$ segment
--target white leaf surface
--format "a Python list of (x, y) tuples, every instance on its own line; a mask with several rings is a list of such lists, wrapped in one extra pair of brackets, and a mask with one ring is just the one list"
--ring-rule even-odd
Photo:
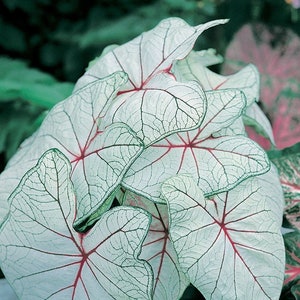
[(174, 61), (182, 59), (191, 51), (196, 40), (203, 31), (213, 26), (226, 23), (228, 20), (219, 20), (213, 21), (193, 27), (189, 25), (184, 21), (178, 18), (170, 18), (162, 21), (153, 29), (142, 34), (133, 40), (118, 47), (112, 47), (94, 63), (80, 79), (75, 86), (75, 90), (83, 87), (99, 78), (102, 78), (113, 72), (122, 71), (128, 75), (128, 81), (118, 93), (118, 100), (106, 121), (105, 125), (117, 120), (125, 123), (134, 130), (147, 146), (174, 132), (196, 128), (201, 122), (205, 113), (205, 95), (200, 85), (195, 83), (177, 83), (171, 71)]
[[(188, 57), (188, 61), (189, 65), (200, 64), (203, 66), (207, 67), (210, 66), (217, 64), (219, 64), (223, 62), (223, 58), (221, 55), (217, 54), (216, 55), (216, 51), (217, 50), (209, 48), (211, 49), (196, 51), (192, 50), (189, 54)], [(176, 68), (176, 63), (175, 65), (175, 70)], [(181, 63), (179, 62), (179, 64), (183, 64)], [(183, 59), (186, 60), (186, 59), (187, 58)]]
[(103, 120), (103, 127), (115, 122), (121, 122), (126, 124), (136, 132), (138, 136), (143, 142), (147, 146), (174, 132), (198, 127), (203, 120), (206, 109), (206, 97), (201, 87), (196, 82), (184, 83), (177, 82), (173, 77), (166, 74), (158, 74), (152, 78), (142, 90), (134, 91), (119, 95), (108, 113)]
[(97, 81), (87, 86), (53, 108), (35, 135), (24, 143), (20, 151), (14, 156), (5, 172), (1, 173), (0, 180), (1, 186), (0, 191), (2, 199), (6, 200), (5, 195), (10, 195), (26, 171), (34, 166), (41, 155), (49, 149), (56, 148), (66, 155), (72, 165), (71, 179), (75, 184), (74, 186), (79, 210), (76, 225), (79, 230), (83, 222), (98, 209), (121, 181), (126, 169), (143, 149), (143, 145), (134, 132), (125, 124), (114, 124), (100, 130), (101, 121), (114, 100), (118, 88), (128, 79), (124, 73), (118, 72), (102, 80)]
[(257, 178), (252, 178), (239, 185), (231, 191), (220, 194), (211, 199), (205, 199), (201, 190), (192, 178), (185, 176), (179, 176), (168, 180), (162, 187), (163, 194), (168, 202), (170, 218), (170, 235), (177, 253), (180, 265), (187, 275), (193, 285), (199, 289), (206, 299), (279, 299), (284, 276), (285, 254), (282, 236), (280, 230), (280, 226), (282, 215), (282, 195), (272, 191), (272, 186), (276, 186), (269, 174), (262, 181)]
[(122, 71), (128, 74), (129, 80), (122, 90), (135, 90), (142, 89), (144, 85), (150, 81), (152, 76), (164, 72), (169, 73), (174, 61), (182, 59), (191, 51), (196, 40), (202, 32), (209, 28), (217, 25), (226, 23), (229, 20), (217, 20), (205, 23), (194, 27), (187, 24), (184, 20), (177, 18), (169, 18), (161, 21), (154, 29), (142, 34), (128, 43), (114, 48), (103, 56), (90, 68), (87, 71), (77, 83), (74, 90), (81, 88), (98, 78), (102, 78), (116, 71)]
[(3, 300), (18, 300), (18, 299), (13, 290), (9, 284), (6, 279), (0, 279), (0, 299)]
[(174, 134), (144, 150), (143, 152), (132, 165), (127, 172), (122, 183), (127, 189), (134, 190), (145, 197), (157, 202), (164, 202), (161, 197), (160, 186), (165, 180), (177, 174), (191, 173), (203, 190), (206, 195), (216, 193), (233, 187), (246, 178), (252, 176), (264, 173), (269, 169), (269, 162), (266, 153), (252, 141), (246, 137), (238, 136), (234, 136), (212, 137), (211, 135), (230, 125), (234, 120), (240, 116), (245, 106), (245, 102), (243, 93), (232, 90), (216, 91), (208, 93), (208, 109), (204, 120), (199, 129)]
[(144, 261), (138, 259), (141, 250), (141, 246), (149, 228), (150, 217), (143, 209), (126, 207), (117, 207), (103, 214), (100, 220), (85, 234), (76, 233), (71, 226), (75, 216), (75, 197), (70, 179), (71, 166), (65, 156), (56, 150), (50, 150), (43, 155), (36, 167), (28, 171), (10, 198), (10, 212), (0, 232), (0, 257), (1, 265), (6, 277), (21, 300), (34, 299), (150, 299), (152, 288), (152, 272), (150, 266)]
[(223, 90), (229, 88), (236, 88), (241, 90), (245, 95), (247, 102), (247, 107), (259, 99), (259, 90), (260, 88), (259, 83), (260, 83), (258, 70), (254, 65), (250, 64), (245, 67), (238, 72), (232, 75), (226, 76), (220, 75), (212, 71), (206, 67), (202, 65), (200, 61), (195, 60), (193, 52), (185, 58), (186, 59), (177, 62), (173, 69), (177, 80), (182, 81), (186, 81), (195, 80), (200, 83), (205, 91), (214, 90)]
[(189, 282), (185, 275), (179, 267), (177, 256), (169, 236), (168, 212), (167, 205), (156, 204), (149, 200), (131, 192), (126, 191), (123, 204), (127, 205), (140, 207), (149, 212), (153, 218), (147, 235), (142, 247), (140, 258), (146, 260), (151, 266), (154, 274), (153, 297), (154, 300), (161, 300), (159, 299), (170, 300), (179, 299), (189, 284)]

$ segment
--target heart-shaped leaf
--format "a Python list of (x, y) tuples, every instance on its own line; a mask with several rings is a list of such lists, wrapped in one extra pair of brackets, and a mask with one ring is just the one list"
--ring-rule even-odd
[(49, 150), (42, 157), (36, 166), (26, 173), (19, 185), (10, 198), (10, 212), (0, 231), (0, 261), (7, 278), (20, 299), (150, 299), (152, 288), (152, 272), (150, 266), (144, 261), (138, 259), (141, 250), (141, 246), (149, 228), (150, 216), (144, 211), (138, 208), (118, 207), (106, 212), (90, 231), (84, 234), (79, 234), (73, 230), (72, 225), (75, 214), (75, 197), (70, 179), (71, 166), (67, 158), (57, 150)]
[(134, 190), (145, 197), (157, 202), (164, 202), (160, 194), (160, 187), (161, 183), (170, 177), (180, 173), (191, 173), (198, 182), (206, 195), (216, 193), (231, 188), (247, 177), (260, 174), (266, 172), (269, 168), (269, 163), (265, 152), (249, 139), (241, 136), (228, 136), (212, 137), (211, 135), (230, 125), (233, 121), (239, 117), (245, 106), (244, 94), (233, 89), (225, 91), (216, 91), (207, 93), (208, 101), (209, 105), (204, 120), (199, 129), (191, 131), (174, 134), (146, 149), (137, 159), (130, 168), (125, 176), (122, 185), (131, 190)]
[(288, 223), (284, 225), (300, 230), (300, 142), (292, 147), (277, 151), (269, 152), (269, 156), (278, 169), (280, 180), (284, 192), (285, 202), (284, 215)]
[(145, 240), (142, 247), (140, 258), (146, 260), (151, 265), (154, 275), (153, 299), (163, 299), (168, 300), (179, 299), (189, 284), (189, 282), (179, 266), (177, 256), (169, 236), (168, 212), (167, 205), (156, 204), (149, 200), (131, 192), (127, 191), (125, 192), (123, 205), (127, 205), (140, 207), (149, 212), (152, 216), (152, 222)]
[(104, 202), (113, 192), (120, 183), (128, 167), (136, 157), (143, 150), (143, 145), (134, 132), (124, 124), (113, 124), (102, 130), (99, 129), (102, 118), (106, 113), (114, 99), (117, 90), (127, 79), (126, 74), (118, 72), (102, 80), (97, 81), (87, 86), (53, 108), (44, 121), (37, 133), (23, 144), (21, 149), (10, 162), (9, 167), (1, 176), (1, 192), (10, 194), (26, 171), (33, 166), (44, 152), (52, 148), (57, 148), (65, 154), (71, 162), (72, 166), (71, 178), (74, 183), (78, 209), (76, 224), (77, 230), (84, 230), (86, 220), (99, 209)]
[(226, 23), (229, 20), (216, 20), (193, 27), (189, 25), (181, 19), (177, 18), (169, 18), (161, 21), (153, 30), (145, 32), (133, 40), (121, 46), (113, 48), (109, 51), (96, 62), (93, 65), (77, 83), (75, 89), (79, 89), (98, 78), (102, 78), (116, 71), (122, 71), (129, 75), (129, 82), (123, 87), (123, 91), (143, 89), (144, 85), (148, 83), (154, 75), (161, 73), (169, 73), (174, 61), (182, 59), (191, 51), (196, 40), (202, 32), (209, 28), (217, 25)]
[(170, 219), (170, 233), (178, 258), (181, 267), (188, 277), (193, 285), (199, 289), (206, 299), (278, 299), (281, 290), (285, 260), (284, 246), (280, 230), (281, 223), (282, 195), (271, 188), (279, 182), (273, 172), (268, 174), (262, 179), (252, 178), (242, 183), (230, 191), (216, 195), (211, 199), (205, 199), (201, 190), (194, 180), (190, 177), (181, 175), (170, 179), (162, 185), (162, 192), (168, 204)]

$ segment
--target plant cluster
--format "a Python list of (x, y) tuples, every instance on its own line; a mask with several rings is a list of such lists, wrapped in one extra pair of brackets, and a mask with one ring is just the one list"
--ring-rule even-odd
[(258, 129), (273, 142), (270, 124), (258, 105), (259, 95), (259, 75), (255, 66), (250, 64), (233, 75), (223, 76), (212, 72), (208, 67), (222, 60), (213, 50), (192, 51), (194, 44), (201, 33), (210, 27), (226, 23), (228, 20), (218, 20), (192, 27), (179, 18), (168, 18), (159, 23), (155, 28), (120, 46), (111, 46), (105, 49), (102, 55), (91, 63), (87, 71), (78, 81), (71, 96), (58, 104), (50, 111), (36, 133), (24, 142), (0, 176), (1, 213), (0, 218), (0, 261), (2, 270), (20, 299), (179, 299), (190, 284), (196, 287), (206, 299), (277, 299), (280, 295), (284, 278), (285, 251), (281, 229), (284, 198), (278, 172), (265, 151), (247, 135), (245, 125)]

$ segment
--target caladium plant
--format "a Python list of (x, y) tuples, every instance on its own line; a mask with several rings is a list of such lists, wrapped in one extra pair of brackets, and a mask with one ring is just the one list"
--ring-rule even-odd
[(207, 299), (278, 299), (284, 278), (285, 252), (281, 230), (283, 195), (277, 172), (264, 150), (247, 136), (244, 126), (246, 118), (258, 121), (259, 74), (253, 65), (247, 66), (238, 73), (227, 77), (216, 74), (208, 69), (208, 65), (221, 61), (213, 51), (192, 51), (195, 41), (203, 31), (215, 25), (224, 24), (228, 20), (217, 20), (193, 27), (178, 18), (170, 18), (162, 21), (152, 30), (121, 46), (108, 47), (91, 65), (77, 83), (71, 96), (58, 104), (50, 111), (38, 131), (22, 144), (0, 177), (0, 263), (7, 279), (20, 299), (180, 299), (186, 288), (192, 283)]

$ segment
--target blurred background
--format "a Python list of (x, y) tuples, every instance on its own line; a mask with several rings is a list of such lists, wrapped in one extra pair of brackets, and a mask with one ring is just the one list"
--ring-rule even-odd
[[(284, 0), (122, 0), (89, 0), (85, 1), (75, 0), (1, 0), (0, 5), (0, 173), (4, 168), (7, 162), (24, 139), (33, 133), (40, 124), (48, 110), (54, 105), (68, 96), (72, 91), (74, 84), (83, 73), (91, 60), (100, 55), (104, 47), (111, 44), (122, 44), (143, 32), (156, 26), (162, 19), (173, 16), (182, 18), (191, 25), (195, 25), (218, 18), (230, 18), (230, 23), (215, 27), (203, 33), (198, 40), (195, 49), (200, 50), (214, 47), (226, 60), (228, 48), (233, 47), (242, 42), (234, 38), (244, 25), (252, 29), (248, 47), (254, 53), (259, 43), (268, 43), (268, 52), (260, 55), (260, 59), (254, 56), (237, 53), (238, 59), (244, 63), (252, 62), (258, 65), (259, 70), (263, 70), (269, 57), (280, 52), (279, 57), (291, 64), (299, 64), (300, 48), (298, 40), (300, 32), (300, 1)], [(278, 91), (295, 92), (291, 97), (299, 99), (300, 74), (285, 72), (284, 83), (288, 78), (295, 89), (283, 85)], [(272, 37), (259, 37), (261, 29), (254, 29), (253, 24), (262, 24)], [(281, 61), (273, 61), (268, 76), (274, 77)], [(193, 299), (195, 291), (191, 289), (185, 299)], [(219, 64), (212, 69), (219, 72), (226, 69)], [(294, 115), (292, 127), (298, 125), (299, 117)], [(273, 108), (271, 104), (265, 108), (271, 117)], [(277, 94), (268, 99), (272, 101), (279, 98)], [(295, 50), (288, 52), (291, 42)]]

